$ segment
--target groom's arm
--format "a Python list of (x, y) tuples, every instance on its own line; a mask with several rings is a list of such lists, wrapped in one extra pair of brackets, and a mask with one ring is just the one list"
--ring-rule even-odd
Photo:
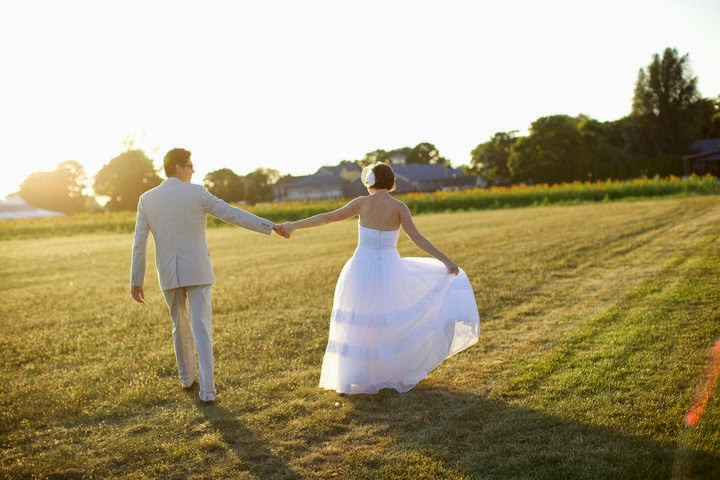
[(138, 302), (143, 303), (144, 295), (143, 286), (146, 267), (147, 245), (149, 230), (149, 225), (143, 211), (142, 200), (138, 202), (138, 210), (136, 220), (131, 263), (131, 295)]
[(222, 200), (213, 195), (203, 188), (203, 207), (207, 213), (226, 222), (243, 227), (250, 230), (269, 235), (274, 230), (276, 226), (273, 222), (238, 208), (233, 207)]

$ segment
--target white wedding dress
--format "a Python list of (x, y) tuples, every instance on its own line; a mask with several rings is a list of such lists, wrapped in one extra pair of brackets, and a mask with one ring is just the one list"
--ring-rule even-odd
[(400, 257), (396, 247), (400, 230), (386, 231), (372, 229), (359, 225), (359, 237), (357, 249), (342, 269), (336, 286), (327, 347), (322, 364), (320, 387), (348, 394), (375, 393), (384, 388), (392, 388), (400, 392), (409, 391), (445, 359), (477, 343), (479, 331), (479, 315), (473, 291), (465, 272), (461, 270), (457, 276), (449, 274), (444, 264), (433, 258)]

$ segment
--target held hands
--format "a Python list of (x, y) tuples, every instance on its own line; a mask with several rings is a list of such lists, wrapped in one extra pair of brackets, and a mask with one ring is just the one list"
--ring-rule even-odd
[(274, 231), (279, 235), (287, 239), (288, 238), (290, 237), (289, 233), (284, 229), (284, 226), (288, 223), (286, 222), (286, 223), (281, 225), (277, 224), (273, 227), (273, 231)]
[(286, 238), (290, 238), (291, 234), (294, 229), (293, 222), (286, 222), (280, 225), (276, 225), (273, 229), (276, 233)]

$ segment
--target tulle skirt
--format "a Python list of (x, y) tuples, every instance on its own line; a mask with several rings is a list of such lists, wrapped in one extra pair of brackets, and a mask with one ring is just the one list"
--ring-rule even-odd
[(329, 331), (329, 339), (321, 370), (320, 387), (350, 394), (366, 393), (373, 394), (384, 388), (392, 388), (399, 392), (408, 392), (445, 359), (469, 347), (478, 341), (479, 327), (479, 315), (473, 291), (465, 272), (461, 270), (457, 276), (450, 274), (442, 263), (432, 258), (400, 257), (396, 249), (382, 250), (358, 248), (342, 269), (336, 287)]

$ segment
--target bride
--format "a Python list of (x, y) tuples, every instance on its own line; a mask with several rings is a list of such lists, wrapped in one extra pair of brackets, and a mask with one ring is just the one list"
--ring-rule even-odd
[[(408, 392), (445, 359), (478, 342), (479, 316), (473, 291), (465, 272), (419, 232), (406, 205), (389, 194), (395, 187), (395, 175), (389, 164), (377, 163), (364, 168), (361, 179), (371, 195), (356, 198), (341, 208), (298, 221), (283, 223), (282, 228), (289, 236), (294, 230), (318, 226), (359, 216), (359, 235), (357, 248), (340, 273), (335, 290), (330, 323), (329, 338), (321, 369), (320, 387), (347, 394), (373, 394), (384, 388), (392, 388), (399, 392)], [(434, 258), (399, 257), (397, 245), (400, 227), (419, 248)]]

